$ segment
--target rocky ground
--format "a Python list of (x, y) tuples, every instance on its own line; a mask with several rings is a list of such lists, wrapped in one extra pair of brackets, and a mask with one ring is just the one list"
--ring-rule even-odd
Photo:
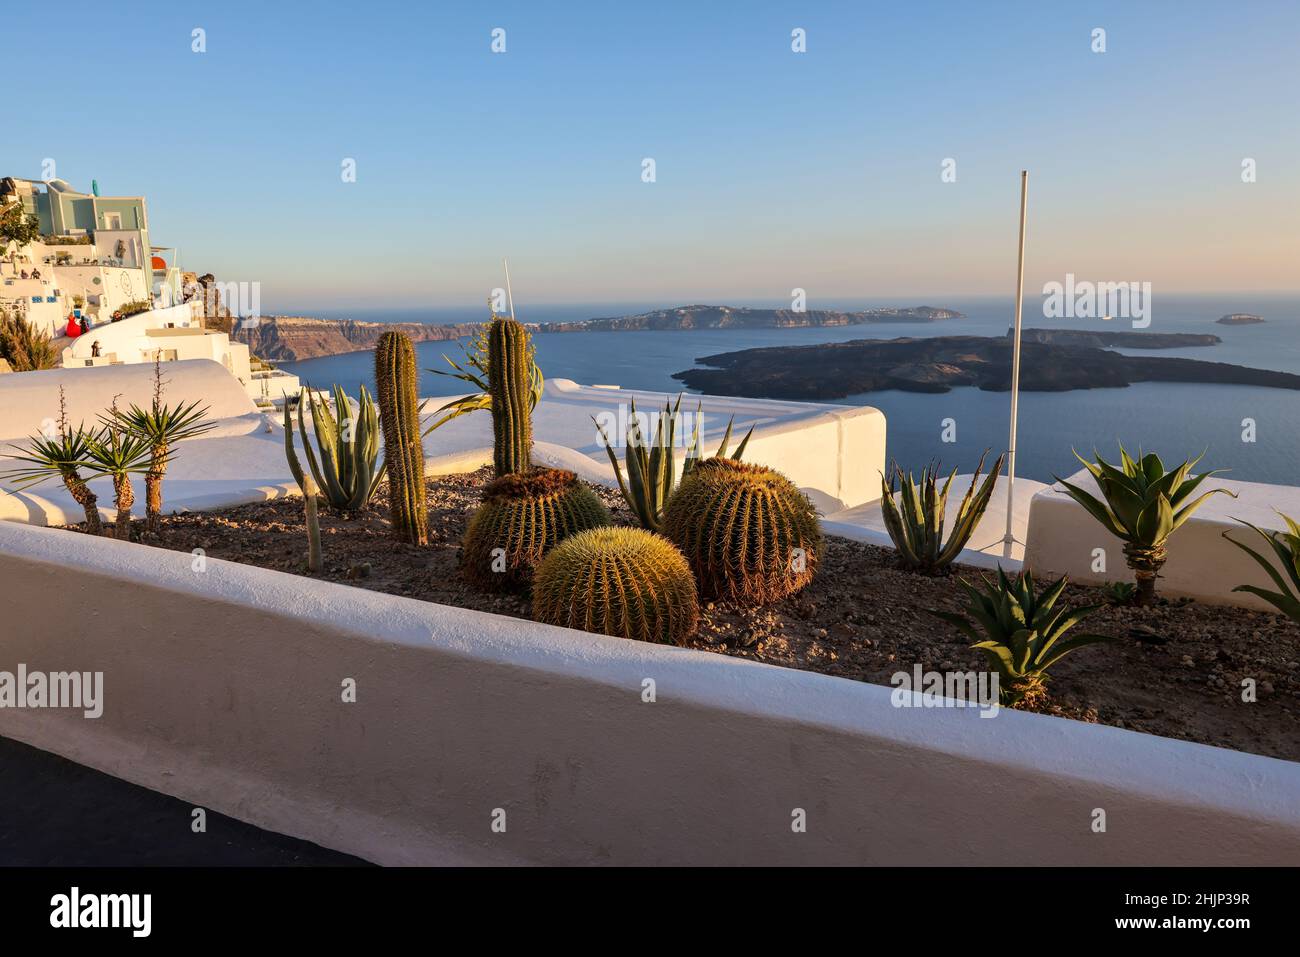
[[(1104, 604), (1080, 629), (1111, 636), (1116, 640), (1075, 652), (1055, 666), (1044, 710), (1055, 715), (1300, 761), (1300, 626), (1279, 615), (1182, 601), (1163, 601), (1150, 608), (1110, 606), (1098, 589), (1069, 586), (1062, 600), (1072, 605)], [(986, 663), (963, 636), (930, 614), (931, 610), (962, 611), (962, 594), (952, 577), (927, 578), (897, 568), (891, 550), (831, 537), (817, 578), (803, 593), (761, 610), (705, 605), (693, 648), (881, 684), (918, 663), (926, 670), (982, 670)], [(429, 480), (430, 546), (422, 549), (396, 544), (389, 535), (384, 488), (364, 514), (350, 518), (321, 510), (325, 579), (393, 594), (528, 618), (527, 597), (484, 595), (464, 583), (457, 572), (459, 542), (489, 471)], [(302, 574), (306, 539), (300, 498), (237, 507), (220, 512), (169, 517), (158, 545), (186, 552), (201, 546), (209, 556)], [(596, 487), (620, 522), (632, 521), (616, 491)], [(1254, 678), (1259, 700), (1242, 702), (1242, 681)], [(979, 572), (958, 567), (956, 573), (973, 579)]]

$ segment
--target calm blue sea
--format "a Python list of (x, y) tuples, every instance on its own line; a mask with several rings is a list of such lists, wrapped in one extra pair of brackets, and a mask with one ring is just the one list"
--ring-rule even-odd
[[(1156, 450), (1168, 461), (1206, 451), (1202, 466), (1231, 469), (1232, 478), (1300, 485), (1300, 392), (1256, 387), (1151, 383), (1119, 389), (1021, 394), (1017, 474), (1044, 481), (1077, 470), (1070, 447), (1114, 453), (1117, 439), (1131, 449)], [(815, 308), (854, 309), (877, 305), (951, 307), (966, 314), (968, 318), (921, 325), (888, 325), (792, 330), (571, 333), (537, 336), (538, 359), (546, 376), (676, 393), (681, 387), (671, 374), (694, 366), (697, 357), (743, 348), (906, 336), (1004, 334), (1014, 315), (1011, 300), (953, 300), (937, 297), (932, 301), (842, 301), (817, 303)], [(880, 408), (888, 418), (888, 456), (913, 469), (934, 458), (969, 471), (985, 448), (1001, 451), (1008, 443), (1009, 395), (964, 388), (936, 396), (890, 391), (846, 398), (839, 402)], [(1222, 345), (1155, 352), (1300, 374), (1300, 297), (1164, 298), (1155, 296), (1150, 332), (1207, 332), (1221, 336)], [(281, 364), (318, 388), (338, 381), (352, 392), (360, 381), (374, 389), (370, 352)], [(593, 305), (516, 308), (520, 319), (541, 322), (630, 314), (666, 305), (662, 303), (611, 303)], [(332, 318), (445, 323), (479, 318), (476, 309), (374, 312), (307, 312)], [(1127, 320), (1045, 320), (1036, 297), (1027, 299), (1025, 326), (1131, 329)], [(447, 368), (440, 355), (459, 355), (456, 344), (432, 342), (417, 345), (422, 368)], [(420, 387), (423, 395), (450, 395), (463, 391), (456, 380), (426, 372)], [(1222, 326), (1214, 320), (1229, 312), (1256, 312), (1268, 321), (1254, 326)], [(956, 442), (941, 442), (942, 422), (950, 417), (956, 421)], [(1254, 419), (1256, 442), (1243, 442), (1243, 419)], [(754, 301), (729, 304), (777, 307), (788, 304)]]

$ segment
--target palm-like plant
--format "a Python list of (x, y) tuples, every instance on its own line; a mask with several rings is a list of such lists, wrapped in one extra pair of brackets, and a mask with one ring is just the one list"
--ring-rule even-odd
[(82, 425), (72, 429), (68, 420), (64, 390), (60, 386), (58, 430), (54, 435), (30, 436), (25, 446), (12, 446), (19, 454), (9, 456), (12, 460), (21, 464), (0, 474), (0, 478), (13, 482), (15, 488), (24, 489), (37, 485), (55, 476), (59, 477), (74, 500), (83, 507), (88, 532), (97, 536), (103, 532), (95, 493), (91, 491), (80, 471), (88, 465), (92, 433)]
[(126, 430), (109, 417), (103, 429), (89, 437), (87, 445), (87, 467), (97, 474), (109, 477), (113, 482), (116, 513), (115, 536), (122, 540), (129, 540), (131, 515), (135, 497), (130, 476), (146, 472), (151, 458), (151, 448), (145, 439)]
[[(376, 405), (364, 385), (360, 387), (358, 410), (353, 413), (351, 402), (342, 387), (336, 384), (333, 388), (335, 415), (327, 402), (321, 399), (308, 387), (301, 391), (297, 407), (298, 427), (313, 479), (331, 507), (347, 513), (356, 513), (367, 505), (386, 472), (383, 464), (377, 464), (381, 436)], [(289, 404), (285, 403), (284, 424), (286, 457), (292, 474), (300, 487), (304, 486), (303, 471), (294, 447), (294, 431)], [(303, 409), (309, 405), (315, 437), (315, 449), (306, 428)]]
[(1101, 493), (1100, 499), (1079, 487), (1056, 477), (1067, 493), (1123, 543), (1123, 551), (1128, 565), (1135, 573), (1138, 604), (1149, 604), (1155, 599), (1155, 579), (1167, 559), (1166, 540), (1212, 495), (1220, 493), (1237, 496), (1227, 489), (1212, 489), (1194, 498), (1193, 494), (1204, 480), (1218, 471), (1211, 471), (1192, 476), (1191, 472), (1202, 456), (1184, 463), (1168, 471), (1157, 454), (1151, 452), (1134, 460), (1120, 445), (1121, 464), (1118, 468), (1106, 462), (1098, 455), (1093, 463), (1074, 453), (1093, 476)]
[[(893, 473), (888, 479), (882, 474), (881, 512), (884, 522), (902, 566), (933, 575), (945, 570), (960, 553), (975, 531), (989, 503), (1003, 464), (1003, 455), (999, 457), (981, 486), (979, 480), (987, 450), (979, 460), (969, 488), (962, 499), (946, 543), (943, 537), (947, 498), (950, 486), (957, 474), (955, 468), (940, 489), (938, 485), (938, 463), (933, 463), (923, 469), (919, 485), (909, 472), (906, 477), (896, 462)], [(898, 489), (902, 489), (896, 502), (895, 494)]]
[(1055, 606), (1066, 585), (1065, 577), (1036, 596), (1032, 574), (1027, 571), (1012, 581), (999, 567), (996, 582), (985, 581), (983, 590), (959, 579), (970, 600), (967, 612), (970, 616), (935, 611), (931, 613), (951, 624), (974, 641), (972, 647), (982, 651), (999, 675), (1000, 702), (1009, 706), (1031, 706), (1044, 697), (1048, 669), (1067, 654), (1079, 648), (1110, 639), (1106, 636), (1087, 634), (1064, 637), (1069, 630), (1102, 606), (1090, 606), (1074, 609)]
[[(678, 482), (674, 455), (676, 428), (679, 420), (682, 395), (670, 406), (666, 400), (664, 411), (654, 429), (653, 443), (647, 446), (635, 407), (635, 400), (631, 401), (625, 455), (627, 474), (625, 478), (611, 441), (602, 424), (593, 417), (616, 476), (621, 493), (643, 528), (655, 532), (661, 531), (664, 509)], [(685, 479), (702, 458), (699, 405), (695, 422), (682, 470), (681, 479)], [(716, 457), (727, 457), (735, 416), (730, 420)], [(737, 462), (741, 459), (753, 431), (752, 427), (730, 457)]]
[(125, 411), (114, 409), (109, 417), (129, 432), (147, 442), (150, 449), (150, 462), (145, 474), (146, 500), (146, 529), (151, 536), (159, 533), (162, 510), (162, 481), (174, 452), (173, 447), (180, 442), (205, 433), (215, 427), (215, 423), (206, 421), (208, 408), (197, 401), (167, 405), (162, 402), (164, 387), (160, 363), (156, 361), (154, 392), (150, 407), (142, 408), (133, 404)]
[[(489, 384), (488, 353), (488, 333), (491, 321), (498, 317), (489, 302), (490, 321), (480, 325), (470, 337), (467, 345), (461, 344), (462, 356), (460, 364), (444, 354), (443, 359), (452, 367), (452, 371), (434, 369), (426, 370), (435, 374), (448, 376), (472, 385), (477, 391), (444, 404), (434, 414), (440, 416), (422, 434), (426, 436), (446, 422), (474, 411), (490, 411), (492, 406)], [(530, 341), (528, 354), (531, 380), (530, 410), (535, 408), (543, 393), (544, 377), (535, 358), (535, 348)]]
[(1283, 573), (1279, 573), (1265, 556), (1246, 545), (1233, 539), (1224, 531), (1223, 536), (1230, 542), (1250, 555), (1265, 571), (1277, 587), (1279, 591), (1271, 591), (1254, 585), (1241, 585), (1234, 587), (1233, 591), (1251, 593), (1267, 601), (1295, 621), (1300, 622), (1300, 523), (1286, 515), (1279, 513), (1289, 529), (1285, 532), (1266, 530), (1239, 519), (1240, 523), (1253, 529), (1270, 547), (1280, 562)]

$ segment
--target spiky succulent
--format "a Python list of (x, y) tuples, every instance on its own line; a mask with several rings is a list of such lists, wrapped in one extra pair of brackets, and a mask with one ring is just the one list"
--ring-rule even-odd
[(64, 421), (58, 433), (49, 436), (43, 435), (29, 437), (23, 445), (12, 446), (15, 452), (7, 457), (19, 465), (0, 474), (0, 478), (13, 483), (15, 488), (24, 489), (37, 485), (53, 477), (59, 477), (70, 495), (83, 509), (88, 534), (98, 535), (102, 533), (102, 523), (95, 494), (89, 487), (81, 470), (89, 466), (90, 445), (95, 433), (82, 426), (71, 428)]
[(1027, 571), (1011, 580), (1000, 567), (995, 581), (984, 581), (983, 589), (959, 579), (970, 600), (966, 615), (934, 611), (935, 616), (951, 624), (974, 641), (972, 647), (982, 651), (998, 674), (1000, 701), (1007, 706), (1032, 706), (1044, 696), (1048, 669), (1072, 650), (1110, 639), (1102, 635), (1082, 634), (1066, 638), (1066, 632), (1102, 606), (1090, 606), (1074, 609), (1055, 607), (1066, 585), (1064, 577), (1040, 594), (1036, 594), (1032, 573)]
[[(354, 413), (349, 398), (341, 386), (335, 384), (333, 388), (334, 405), (338, 416), (331, 412), (329, 405), (308, 387), (300, 392), (297, 413), (298, 425), (309, 467), (316, 484), (330, 506), (339, 511), (356, 513), (365, 507), (383, 478), (385, 467), (377, 462), (380, 439), (377, 409), (364, 385), (360, 388), (358, 408)], [(289, 405), (286, 401), (284, 412), (284, 424), (286, 456), (291, 473), (301, 488), (303, 484), (303, 471), (294, 447), (294, 432)], [(315, 439), (315, 447), (304, 422), (304, 406), (310, 406)]]
[(419, 418), (418, 379), (414, 348), (409, 338), (396, 330), (381, 335), (375, 351), (377, 396), (385, 450), (385, 465), (389, 482), (390, 515), (394, 534), (400, 540), (413, 545), (427, 544), (427, 519), (424, 456)]
[[(602, 439), (624, 499), (642, 527), (653, 532), (662, 531), (663, 511), (677, 485), (676, 466), (674, 457), (676, 430), (680, 417), (681, 393), (671, 406), (666, 400), (664, 410), (654, 428), (654, 443), (647, 446), (633, 398), (630, 403), (630, 414), (626, 437), (626, 478), (605, 428), (597, 418), (593, 418)], [(698, 405), (695, 422), (682, 470), (682, 479), (686, 478), (702, 457), (700, 426), (700, 409)], [(735, 416), (729, 422), (717, 456), (726, 458)], [(753, 431), (752, 427), (730, 457), (737, 461), (741, 459)]]
[(586, 530), (564, 540), (547, 554), (536, 570), (532, 593), (533, 616), (537, 621), (641, 641), (684, 644), (695, 631), (699, 616), (694, 578), (683, 556), (666, 538), (638, 528), (604, 527)]
[(1237, 585), (1232, 591), (1250, 593), (1265, 600), (1295, 621), (1300, 622), (1300, 523), (1286, 515), (1278, 513), (1287, 526), (1287, 532), (1266, 530), (1238, 519), (1244, 525), (1254, 530), (1269, 546), (1281, 565), (1281, 574), (1265, 556), (1246, 545), (1233, 539), (1224, 531), (1223, 536), (1230, 542), (1247, 553), (1263, 568), (1278, 590), (1273, 591), (1254, 585)]
[(682, 482), (665, 509), (664, 534), (683, 552), (695, 576), (703, 597), (745, 604), (763, 604), (796, 593), (811, 581), (820, 556), (823, 536), (812, 504), (784, 475), (766, 467), (716, 457), (700, 462)]
[(148, 439), (125, 430), (109, 417), (106, 426), (89, 437), (87, 448), (87, 466), (94, 473), (110, 478), (113, 484), (115, 513), (114, 536), (122, 540), (129, 540), (132, 508), (136, 499), (131, 476), (147, 473), (151, 459), (151, 446)]
[(1167, 470), (1158, 455), (1150, 453), (1135, 460), (1120, 445), (1121, 465), (1117, 468), (1096, 455), (1096, 462), (1090, 462), (1075, 452), (1076, 457), (1091, 473), (1101, 493), (1100, 499), (1081, 488), (1057, 477), (1064, 490), (1111, 533), (1122, 541), (1127, 564), (1135, 573), (1138, 604), (1149, 604), (1154, 600), (1156, 579), (1167, 558), (1166, 541), (1210, 496), (1221, 493), (1236, 497), (1235, 493), (1223, 488), (1212, 489), (1193, 499), (1192, 495), (1205, 479), (1217, 472), (1209, 471), (1191, 477), (1191, 471), (1202, 457), (1184, 462), (1172, 470)]
[[(452, 367), (451, 371), (434, 369), (428, 371), (460, 380), (474, 387), (476, 391), (446, 403), (435, 412), (436, 420), (423, 432), (426, 436), (443, 424), (470, 412), (492, 409), (492, 394), (489, 382), (489, 350), (488, 335), (492, 321), (498, 318), (489, 304), (491, 315), (490, 321), (479, 326), (462, 346), (462, 357), (459, 363), (444, 354), (443, 359)], [(530, 342), (528, 352), (530, 387), (529, 406), (534, 409), (542, 395), (544, 383), (543, 374), (535, 359), (535, 349)]]
[(494, 470), (498, 478), (509, 474), (527, 472), (531, 466), (533, 391), (533, 349), (529, 333), (522, 324), (509, 317), (498, 316), (493, 318), (487, 331), (488, 349), (488, 384), (494, 433)]
[(999, 457), (981, 486), (979, 480), (987, 451), (977, 465), (970, 485), (953, 520), (947, 542), (943, 540), (946, 506), (949, 489), (957, 473), (955, 468), (940, 489), (938, 485), (938, 463), (933, 463), (923, 468), (919, 485), (910, 473), (905, 475), (896, 462), (892, 475), (887, 479), (882, 475), (881, 511), (886, 527), (902, 566), (935, 575), (947, 568), (963, 549), (975, 531), (991, 499), (1003, 462), (1003, 455)]
[(595, 492), (572, 473), (564, 470), (536, 468), (524, 473), (511, 473), (492, 481), (484, 488), (482, 504), (471, 519), (463, 541), (461, 564), (467, 579), (485, 590), (507, 590), (520, 587), (531, 581), (534, 570), (547, 551), (571, 534), (611, 523), (609, 513)]

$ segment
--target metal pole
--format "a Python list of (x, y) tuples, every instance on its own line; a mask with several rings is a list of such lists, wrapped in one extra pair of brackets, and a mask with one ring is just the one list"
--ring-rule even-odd
[(1027, 207), (1027, 170), (1021, 170), (1020, 220), (1014, 330), (1012, 354), (1011, 404), (1007, 467), (1007, 491), (1006, 524), (1003, 542), (1008, 546), (1015, 542), (1013, 530), (1014, 486), (1020, 369), (1025, 250)]
[(508, 268), (508, 261), (503, 257), (503, 263), (507, 285), (508, 303), (512, 320), (516, 318), (513, 306), (513, 300), (509, 275)]

